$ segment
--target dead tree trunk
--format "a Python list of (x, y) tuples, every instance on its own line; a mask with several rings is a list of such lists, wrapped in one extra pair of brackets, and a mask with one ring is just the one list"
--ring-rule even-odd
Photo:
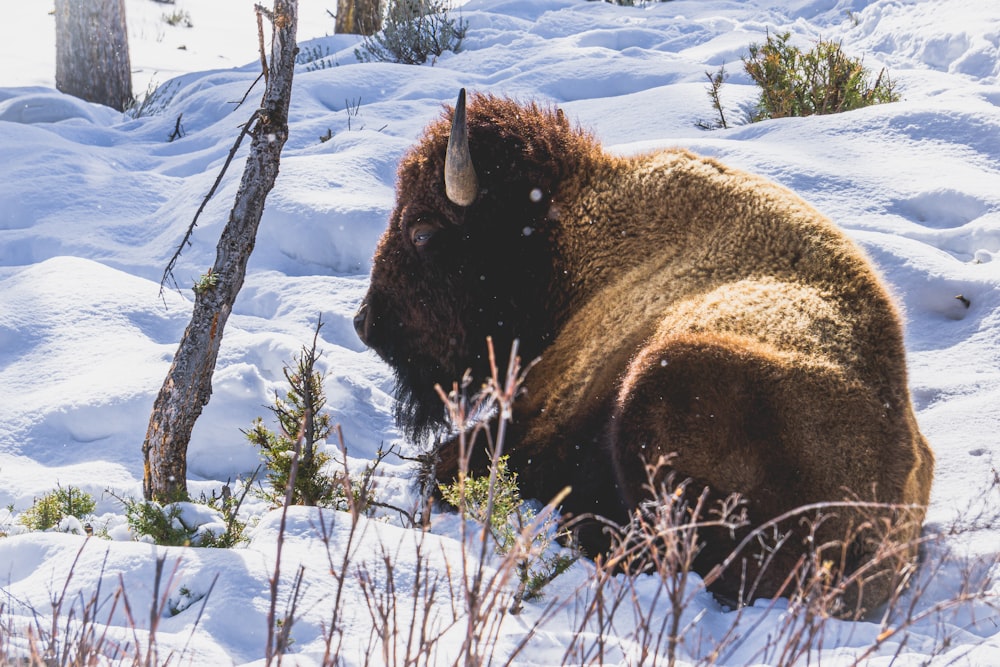
[(371, 35), (380, 30), (382, 22), (382, 0), (338, 0), (335, 27), (335, 33), (342, 34), (350, 34)]
[(125, 0), (55, 0), (56, 46), (56, 88), (63, 92), (88, 101), (102, 104), (123, 111), (133, 101), (125, 11)]
[(209, 400), (212, 389), (211, 381), (225, 325), (245, 276), (247, 263), (253, 248), (265, 200), (277, 177), (280, 154), (288, 134), (287, 121), (296, 51), (297, 0), (275, 0), (272, 17), (273, 35), (270, 64), (266, 71), (266, 87), (261, 107), (250, 120), (251, 147), (240, 186), (226, 226), (219, 240), (215, 265), (197, 285), (192, 319), (181, 340), (172, 365), (154, 404), (144, 445), (144, 496), (149, 500), (171, 501), (186, 497), (186, 453), (194, 423)]

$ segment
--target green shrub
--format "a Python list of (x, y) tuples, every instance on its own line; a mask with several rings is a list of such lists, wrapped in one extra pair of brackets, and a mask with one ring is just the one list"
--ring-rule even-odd
[(73, 516), (81, 520), (93, 513), (96, 503), (91, 495), (75, 487), (70, 486), (59, 488), (34, 501), (33, 506), (21, 514), (19, 518), (20, 523), (32, 530), (47, 530), (54, 527), (67, 516)]
[(768, 34), (766, 44), (750, 44), (748, 56), (743, 59), (745, 71), (761, 89), (761, 94), (755, 111), (750, 120), (754, 122), (764, 119), (837, 113), (876, 104), (897, 101), (899, 97), (885, 69), (881, 70), (874, 83), (869, 83), (870, 73), (859, 60), (850, 58), (842, 51), (840, 43), (820, 40), (812, 50), (804, 52), (788, 43), (790, 32), (776, 35)]
[(493, 506), (489, 509), (490, 476), (477, 476), (467, 475), (464, 480), (464, 485), (458, 481), (439, 487), (443, 499), (461, 511), (464, 517), (474, 520), (488, 527), (492, 536), (496, 542), (498, 553), (507, 554), (515, 545), (518, 533), (512, 520), (521, 505), (521, 498), (517, 483), (517, 473), (507, 470), (508, 456), (502, 456), (497, 462), (496, 490), (493, 495)]
[[(491, 483), (489, 475), (479, 476), (466, 475), (463, 479), (439, 487), (442, 498), (458, 509), (466, 519), (471, 519), (487, 527), (495, 542), (497, 553), (505, 556), (520, 547), (523, 553), (517, 557), (515, 565), (519, 581), (519, 586), (512, 611), (518, 612), (521, 602), (540, 597), (544, 587), (576, 561), (577, 554), (560, 551), (554, 554), (550, 553), (556, 520), (549, 515), (538, 525), (536, 512), (523, 503), (517, 483), (517, 473), (508, 470), (508, 456), (503, 456), (496, 460), (496, 473), (491, 505)], [(530, 544), (523, 544), (526, 537)]]
[(453, 19), (448, 16), (449, 3), (444, 0), (389, 0), (388, 7), (381, 31), (371, 36), (366, 36), (360, 48), (355, 50), (355, 56), (362, 62), (382, 61), (409, 64), (422, 64), (432, 56), (440, 56), (446, 51), (458, 52), (467, 30), (467, 23), (461, 19)]
[(132, 534), (137, 537), (146, 536), (156, 544), (168, 546), (191, 546), (196, 540), (199, 528), (189, 529), (180, 522), (179, 518), (182, 513), (181, 504), (173, 503), (163, 506), (154, 501), (136, 500), (129, 498), (118, 498), (125, 506), (126, 521)]
[(231, 488), (228, 484), (222, 487), (220, 494), (217, 496), (214, 491), (207, 497), (203, 492), (198, 502), (218, 511), (225, 520), (226, 529), (221, 535), (210, 534), (202, 534), (201, 546), (221, 548), (230, 548), (247, 541), (247, 522), (239, 518), (239, 510), (259, 471), (259, 469), (247, 479), (238, 495), (233, 495)]
[[(121, 503), (124, 509), (126, 522), (134, 539), (149, 541), (159, 545), (229, 548), (246, 541), (247, 522), (238, 517), (239, 510), (255, 478), (255, 472), (242, 487), (238, 494), (234, 495), (229, 485), (224, 485), (218, 495), (213, 491), (209, 497), (203, 493), (197, 501), (186, 496), (167, 504), (119, 495), (109, 489), (105, 492)], [(214, 511), (205, 512), (192, 506), (204, 506)]]

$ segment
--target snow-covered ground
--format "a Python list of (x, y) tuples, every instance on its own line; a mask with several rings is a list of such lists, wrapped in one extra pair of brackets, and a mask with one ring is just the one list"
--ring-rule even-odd
[[(386, 368), (356, 340), (351, 319), (366, 286), (370, 257), (391, 208), (396, 161), (462, 87), (557, 104), (613, 151), (626, 154), (679, 145), (772, 178), (795, 190), (848, 231), (871, 255), (905, 308), (911, 384), (919, 420), (938, 457), (927, 532), (962, 528), (927, 550), (942, 567), (922, 573), (921, 619), (867, 658), (870, 663), (1000, 665), (1000, 614), (980, 600), (935, 614), (932, 606), (961, 594), (962, 579), (1000, 576), (997, 473), (1000, 456), (1000, 5), (992, 0), (784, 0), (772, 3), (688, 0), (623, 7), (581, 0), (470, 0), (458, 13), (470, 24), (463, 50), (424, 66), (356, 62), (357, 38), (332, 34), (334, 2), (303, 1), (299, 29), (303, 63), (297, 67), (288, 138), (277, 184), (269, 198), (246, 282), (224, 336), (211, 402), (196, 427), (189, 453), (189, 490), (208, 493), (256, 468), (258, 455), (241, 433), (285, 385), (281, 370), (307, 341), (322, 314), (321, 361), (332, 419), (342, 424), (353, 465), (363, 465), (382, 446), (413, 454), (392, 423), (391, 378)], [(141, 497), (143, 439), (151, 406), (190, 313), (190, 284), (209, 268), (242, 171), (239, 158), (206, 211), (175, 273), (186, 289), (159, 293), (160, 275), (218, 172), (259, 91), (237, 107), (259, 70), (253, 0), (127, 1), (135, 90), (160, 86), (138, 119), (64, 96), (54, 90), (54, 25), (51, 0), (6, 4), (0, 36), (0, 507), (0, 601), (0, 627), (20, 627), (47, 613), (69, 577), (68, 597), (124, 587), (132, 612), (97, 613), (121, 639), (148, 628), (156, 558), (175, 571), (156, 636), (162, 652), (176, 651), (190, 664), (245, 664), (263, 659), (279, 516), (252, 499), (245, 508), (255, 523), (248, 546), (227, 550), (158, 547), (129, 540), (119, 497)], [(787, 29), (803, 47), (820, 38), (839, 40), (874, 71), (887, 66), (903, 101), (840, 115), (773, 121), (708, 132), (695, 125), (713, 119), (704, 76), (725, 64), (731, 76), (721, 95), (730, 119), (739, 119), (756, 94), (738, 62), (750, 43)], [(345, 516), (297, 508), (290, 513), (283, 556), (282, 602), (298, 563), (305, 565), (305, 587), (288, 660), (318, 664), (335, 594), (328, 556), (340, 557), (349, 523)], [(117, 539), (88, 541), (74, 534), (20, 532), (16, 517), (55, 485), (80, 487), (99, 499), (92, 525)], [(417, 566), (416, 533), (386, 519), (362, 522), (356, 557), (375, 572), (385, 549), (394, 565), (400, 609), (411, 610)], [(741, 641), (715, 660), (721, 664), (775, 664), (781, 657), (761, 650), (785, 622), (780, 604), (746, 613), (736, 631)], [(809, 662), (850, 665), (885, 628), (874, 622), (832, 622)], [(550, 597), (499, 628), (498, 663), (558, 596), (585, 596), (591, 566), (581, 561), (551, 587)], [(697, 663), (735, 618), (707, 595), (693, 601), (682, 657)], [(351, 575), (344, 590), (345, 663), (361, 663), (373, 627), (360, 578)], [(571, 605), (548, 622), (514, 663), (557, 665), (576, 630)], [(455, 578), (460, 547), (453, 517), (442, 513), (423, 547), (434, 573)], [(392, 456), (379, 467), (378, 493), (396, 505), (412, 503), (410, 464)], [(634, 665), (633, 620), (622, 614), (607, 659)], [(651, 618), (663, 619), (654, 581), (640, 582), (636, 590)], [(194, 27), (168, 26), (161, 14), (186, 10)], [(447, 635), (436, 658), (450, 663), (459, 640)], [(431, 608), (448, 616), (452, 600), (443, 594)], [(167, 141), (179, 118), (185, 136)], [(325, 543), (320, 525), (334, 525)], [(23, 647), (22, 635), (4, 640)]]

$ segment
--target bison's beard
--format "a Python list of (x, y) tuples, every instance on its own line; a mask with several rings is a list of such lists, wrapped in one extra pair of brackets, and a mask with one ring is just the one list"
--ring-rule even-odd
[(431, 374), (418, 367), (396, 367), (396, 396), (395, 417), (397, 424), (411, 442), (422, 442), (428, 436), (446, 426), (448, 422), (445, 404), (436, 388), (441, 382), (431, 378)]
[[(457, 382), (465, 394), (464, 398), (471, 401), (472, 395), (490, 373), (485, 354), (478, 357), (470, 351), (454, 349), (443, 359), (411, 352), (407, 349), (377, 350), (384, 360), (393, 368), (396, 380), (395, 391), (395, 415), (396, 423), (410, 441), (416, 443), (425, 442), (428, 436), (438, 434), (455, 426), (451, 421), (448, 408), (440, 390), (450, 395)], [(506, 369), (509, 345), (500, 348), (495, 357), (499, 367)], [(464, 382), (467, 375), (477, 381), (469, 383)]]

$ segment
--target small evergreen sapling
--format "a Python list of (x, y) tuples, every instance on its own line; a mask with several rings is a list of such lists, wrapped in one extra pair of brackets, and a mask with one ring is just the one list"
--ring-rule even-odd
[(718, 115), (718, 119), (713, 121), (700, 121), (695, 125), (703, 129), (711, 130), (718, 129), (728, 129), (729, 125), (725, 116), (724, 107), (721, 100), (721, 89), (729, 76), (725, 69), (724, 62), (715, 73), (707, 72), (705, 73), (709, 83), (708, 94), (713, 107)]
[(277, 432), (270, 430), (259, 417), (254, 421), (250, 430), (244, 432), (250, 443), (259, 448), (270, 489), (262, 489), (262, 496), (276, 507), (283, 505), (292, 474), (293, 464), (297, 463), (290, 503), (311, 506), (335, 506), (344, 496), (344, 485), (339, 475), (328, 474), (325, 470), (332, 457), (321, 449), (333, 431), (329, 414), (324, 412), (326, 400), (322, 385), (322, 374), (314, 369), (318, 356), (316, 348), (319, 331), (323, 323), (319, 321), (311, 347), (303, 347), (293, 370), (286, 366), (284, 374), (289, 386), (284, 400), (276, 394), (274, 405), (269, 407), (277, 419), (279, 428)]

